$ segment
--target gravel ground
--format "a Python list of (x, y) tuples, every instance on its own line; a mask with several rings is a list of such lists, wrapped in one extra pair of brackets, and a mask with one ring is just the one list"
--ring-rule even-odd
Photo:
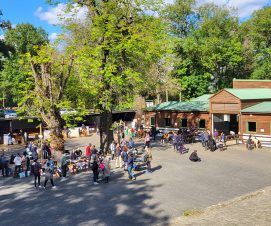
[[(170, 225), (188, 209), (202, 209), (243, 195), (266, 187), (270, 186), (271, 164), (270, 165), (271, 152), (266, 149), (262, 149), (258, 151), (245, 151), (245, 147), (240, 145), (232, 146), (222, 152), (217, 152), (204, 151), (199, 144), (186, 145), (191, 151), (196, 149), (203, 162), (195, 163), (188, 161), (189, 154), (182, 155), (175, 153), (170, 145), (153, 144), (152, 150), (154, 159), (152, 165), (154, 172), (146, 175), (143, 171), (137, 173), (137, 181), (129, 181), (126, 174), (122, 170), (113, 168), (113, 174), (109, 184), (92, 185), (91, 172), (84, 172), (77, 175), (71, 175), (67, 181), (61, 182), (56, 178), (56, 190), (50, 189), (50, 183), (47, 191), (34, 189), (32, 178), (17, 179), (0, 177), (0, 225), (35, 225), (39, 224), (62, 225), (161, 225)], [(66, 142), (66, 148), (79, 147), (84, 148), (90, 141), (98, 146), (98, 137), (94, 135), (90, 137), (71, 139)], [(221, 208), (220, 213), (217, 213), (215, 222), (206, 222), (206, 225), (223, 225), (218, 223), (223, 220), (223, 211), (229, 214), (224, 216), (227, 220), (232, 211)], [(261, 208), (257, 207), (255, 203), (264, 201), (266, 197), (260, 198), (252, 205), (251, 209), (255, 208), (264, 213), (271, 204), (263, 203)], [(250, 225), (265, 225), (263, 224), (254, 224), (253, 214), (248, 213)], [(238, 221), (233, 221), (224, 225), (240, 225)], [(243, 211), (248, 208), (238, 207), (236, 202), (236, 207)], [(190, 218), (186, 218), (187, 224), (194, 225), (194, 223), (189, 223)], [(234, 214), (238, 216), (238, 211), (234, 210)], [(198, 225), (203, 225), (201, 221)]]

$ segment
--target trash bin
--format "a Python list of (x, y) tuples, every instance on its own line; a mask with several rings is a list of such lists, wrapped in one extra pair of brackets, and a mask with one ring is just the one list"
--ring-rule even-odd
[(3, 134), (3, 143), (4, 145), (8, 145), (8, 134)]

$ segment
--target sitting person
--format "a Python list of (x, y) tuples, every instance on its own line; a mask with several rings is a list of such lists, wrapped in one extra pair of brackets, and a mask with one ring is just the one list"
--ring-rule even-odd
[(254, 147), (259, 148), (261, 148), (261, 143), (256, 137), (255, 135), (253, 138), (251, 138), (254, 145)]
[(189, 161), (195, 162), (199, 162), (202, 160), (198, 157), (197, 152), (197, 150), (194, 150), (191, 154), (189, 158), (191, 160)]
[(246, 145), (248, 150), (252, 150), (254, 145), (251, 135), (249, 135), (249, 137), (247, 141), (247, 145)]

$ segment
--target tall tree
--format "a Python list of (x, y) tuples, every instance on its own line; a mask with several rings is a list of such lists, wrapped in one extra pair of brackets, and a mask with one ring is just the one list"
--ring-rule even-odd
[(83, 0), (78, 2), (88, 9), (88, 17), (83, 25), (72, 25), (67, 28), (72, 34), (71, 44), (70, 49), (76, 57), (76, 67), (80, 75), (84, 85), (88, 85), (89, 90), (96, 95), (96, 107), (101, 110), (100, 129), (101, 148), (108, 149), (109, 142), (113, 139), (112, 126), (112, 110), (126, 108), (132, 106), (134, 94), (139, 91), (139, 87), (143, 84), (150, 65), (161, 57), (163, 44), (161, 41), (161, 36), (163, 32), (163, 28), (159, 18), (150, 15), (147, 10), (154, 10), (157, 5), (156, 1), (146, 2), (147, 1), (107, 0), (95, 1)]
[[(206, 4), (196, 9), (191, 10), (190, 14), (184, 17), (190, 20), (193, 18), (193, 27), (183, 36), (176, 41), (175, 53), (179, 60), (175, 66), (175, 74), (181, 79), (182, 92), (183, 98), (188, 99), (209, 92), (214, 92), (224, 87), (228, 87), (234, 77), (238, 78), (243, 77), (242, 71), (242, 67), (244, 59), (243, 54), (243, 45), (238, 33), (239, 26), (238, 23), (238, 18), (231, 9), (211, 4)], [(174, 20), (170, 23), (175, 24)]]
[(253, 58), (254, 63), (253, 66), (252, 78), (263, 79), (271, 79), (271, 6), (255, 11), (250, 20), (243, 25), (243, 29), (245, 30), (247, 41), (251, 51)]
[(42, 120), (46, 123), (47, 127), (50, 131), (51, 144), (55, 151), (64, 151), (64, 141), (62, 133), (62, 128), (60, 112), (60, 106), (63, 99), (64, 92), (67, 86), (68, 79), (69, 79), (72, 73), (72, 69), (74, 58), (67, 59), (64, 55), (59, 53), (53, 48), (47, 45), (48, 46), (42, 46), (38, 51), (36, 56), (32, 56), (28, 53), (29, 61), (31, 66), (33, 79), (34, 79), (34, 90), (30, 91), (33, 95), (32, 96), (34, 104), (35, 110), (41, 116)]
[(18, 54), (22, 54), (29, 53), (32, 55), (36, 54), (36, 52), (34, 46), (40, 46), (46, 43), (48, 43), (48, 36), (44, 29), (40, 28), (42, 27), (37, 28), (32, 25), (32, 24), (27, 23), (25, 24), (17, 24), (15, 28), (9, 29), (5, 34), (5, 41), (8, 45), (13, 46)]
[(41, 28), (36, 28), (30, 24), (19, 24), (14, 28), (9, 27), (6, 31), (4, 35), (4, 44), (12, 47), (13, 51), (9, 53), (9, 58), (6, 58), (3, 64), (3, 69), (0, 73), (0, 89), (4, 104), (4, 100), (9, 107), (18, 106), (18, 104), (21, 100), (22, 92), (25, 92), (25, 85), (29, 86), (29, 81), (27, 75), (27, 69), (19, 63), (24, 57), (23, 55), (27, 53), (31, 55), (35, 55), (37, 47), (48, 43), (48, 36), (45, 31)]

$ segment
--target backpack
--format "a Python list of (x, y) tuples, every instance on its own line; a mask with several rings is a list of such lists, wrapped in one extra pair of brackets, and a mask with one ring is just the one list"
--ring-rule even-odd
[(31, 172), (32, 170), (32, 173), (38, 173), (40, 171), (41, 167), (39, 163), (35, 162), (32, 164)]

